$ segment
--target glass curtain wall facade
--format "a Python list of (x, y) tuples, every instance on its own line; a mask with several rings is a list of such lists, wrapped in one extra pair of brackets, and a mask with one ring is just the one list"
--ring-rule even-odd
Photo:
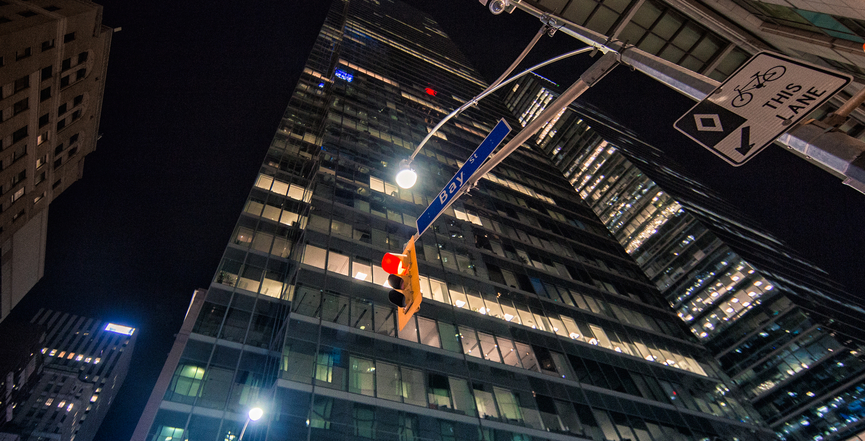
[(387, 300), (386, 275), (378, 264), (386, 251), (399, 251), (415, 231), (415, 220), (501, 117), (519, 126), (503, 104), (491, 99), (463, 113), (434, 136), (413, 164), (420, 176), (418, 185), (407, 191), (392, 184), (397, 165), (442, 117), (487, 86), (434, 21), (417, 11), (392, 1), (335, 0), (266, 157), (177, 363), (165, 365), (171, 379), (153, 391), (159, 409), (142, 440), (236, 440), (243, 429), (248, 408), (262, 406), (266, 417), (248, 425), (243, 440), (319, 439), (482, 440), (762, 440), (772, 436), (751, 407), (730, 397), (723, 373), (665, 305), (658, 292), (549, 161), (528, 148), (518, 150), (438, 219), (417, 244), (424, 303), (403, 331), (396, 331), (395, 309)]
[[(523, 0), (529, 5), (605, 36), (611, 40), (617, 40), (718, 81), (724, 81), (753, 55), (765, 50), (783, 53), (789, 56), (852, 75), (860, 82), (865, 81), (865, 61), (859, 56), (865, 39), (865, 10), (860, 4), (826, 8), (826, 3), (813, 0), (799, 0), (795, 2), (750, 0)], [(865, 114), (856, 110), (838, 129), (855, 138), (865, 141)], [(861, 86), (852, 86), (835, 99), (823, 105), (812, 117), (819, 119), (838, 109), (842, 102), (855, 94)]]
[[(644, 145), (623, 141), (615, 145), (598, 134), (580, 112), (569, 110), (547, 130), (549, 135), (535, 139), (538, 148), (551, 158), (607, 228), (639, 266), (694, 334), (710, 350), (735, 387), (736, 394), (751, 403), (783, 440), (844, 439), (862, 430), (861, 396), (865, 382), (861, 330), (865, 317), (861, 308), (845, 303), (852, 297), (827, 280), (825, 272), (801, 259), (769, 234), (747, 221), (736, 209), (716, 197), (711, 190), (662, 162)], [(517, 115), (526, 115), (526, 123), (556, 94), (540, 76), (523, 81), (508, 93), (507, 104)]]

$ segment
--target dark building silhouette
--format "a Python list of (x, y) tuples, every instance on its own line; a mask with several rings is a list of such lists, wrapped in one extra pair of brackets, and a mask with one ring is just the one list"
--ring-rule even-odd
[(17, 375), (13, 386), (14, 408), (6, 408), (5, 422), (0, 428), (0, 432), (17, 435), (24, 441), (58, 440), (63, 441), (85, 441), (93, 439), (126, 376), (137, 336), (134, 328), (70, 314), (42, 309), (35, 316), (28, 325), (4, 324), (4, 336), (17, 334), (31, 351), (19, 355), (20, 360), (28, 360), (28, 366), (24, 372), (32, 374), (25, 380), (18, 380), (23, 376)]

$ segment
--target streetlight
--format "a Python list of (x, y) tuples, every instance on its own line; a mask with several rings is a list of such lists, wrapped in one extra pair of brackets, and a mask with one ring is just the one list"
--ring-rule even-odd
[[(459, 114), (467, 108), (477, 103), (477, 101), (487, 94), (495, 90), (502, 82), (520, 63), (544, 34), (548, 32), (549, 28), (547, 24), (544, 24), (524, 50), (506, 71), (492, 84), (483, 92), (478, 96), (467, 102), (447, 116), (434, 127), (415, 149), (409, 159), (405, 160), (400, 163), (400, 170), (397, 174), (396, 179), (398, 185), (403, 188), (410, 188), (416, 183), (417, 175), (410, 167), (410, 165), (425, 143), (450, 119)], [(495, 12), (492, 2), (489, 7), (493, 13), (497, 14), (501, 12), (509, 5), (508, 1), (498, 0), (494, 3), (503, 5), (498, 12)]]
[[(402, 188), (411, 188), (416, 181), (417, 175), (411, 167), (411, 163), (424, 146), (445, 123), (490, 94), (527, 74), (545, 66), (569, 57), (591, 51), (595, 48), (592, 47), (586, 47), (557, 56), (529, 68), (505, 81), (501, 80), (512, 71), (515, 65), (510, 68), (499, 80), (482, 93), (463, 104), (463, 105), (446, 116), (434, 127), (418, 145), (409, 158), (400, 162), (400, 170), (397, 174), (396, 179), (398, 185)], [(406, 183), (411, 182), (406, 186), (399, 182), (404, 173), (406, 177), (412, 176), (411, 180), (406, 179)], [(522, 56), (517, 61), (522, 61)]]
[(249, 410), (248, 414), (248, 418), (245, 423), (243, 427), (238, 441), (242, 441), (245, 431), (250, 421), (256, 421), (260, 419), (263, 415), (263, 409), (259, 407), (254, 407)]
[(410, 188), (416, 183), (417, 177), (417, 173), (412, 169), (408, 160), (404, 160), (400, 162), (399, 169), (395, 179), (398, 186), (404, 189)]

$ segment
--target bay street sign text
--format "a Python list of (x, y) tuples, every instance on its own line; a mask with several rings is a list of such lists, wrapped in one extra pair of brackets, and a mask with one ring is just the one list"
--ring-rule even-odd
[(454, 176), (418, 218), (416, 224), (418, 238), (449, 205), (462, 194), (463, 186), (500, 143), (511, 131), (510, 126), (502, 119), (493, 129), (457, 172)]

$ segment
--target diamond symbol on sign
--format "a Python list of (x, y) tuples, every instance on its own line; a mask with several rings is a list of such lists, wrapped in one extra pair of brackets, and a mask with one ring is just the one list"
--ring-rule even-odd
[[(696, 123), (697, 129), (699, 131), (723, 132), (724, 131), (718, 114), (694, 114), (694, 118)], [(711, 126), (705, 124), (711, 122)]]

